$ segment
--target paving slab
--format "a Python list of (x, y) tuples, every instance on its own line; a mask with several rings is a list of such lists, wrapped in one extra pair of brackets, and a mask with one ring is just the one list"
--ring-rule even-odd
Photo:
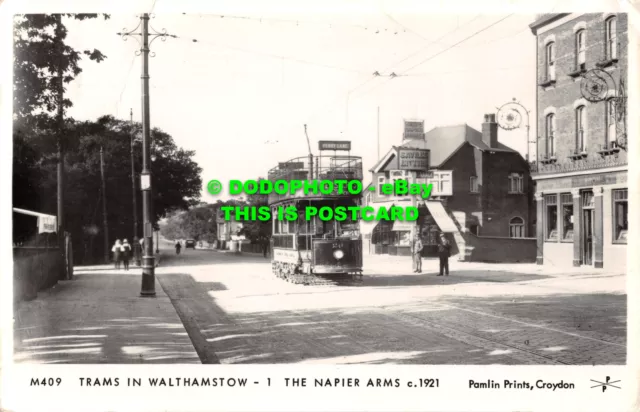
[(14, 312), (14, 362), (19, 363), (75, 364), (130, 364), (147, 363), (166, 364), (173, 363), (186, 364), (201, 363), (188, 335), (173, 305), (158, 282), (156, 282), (156, 297), (140, 297), (141, 279), (141, 269), (132, 267), (130, 271), (115, 270), (109, 266), (76, 267), (73, 280), (61, 281), (53, 288), (39, 293), (35, 300), (19, 303)]

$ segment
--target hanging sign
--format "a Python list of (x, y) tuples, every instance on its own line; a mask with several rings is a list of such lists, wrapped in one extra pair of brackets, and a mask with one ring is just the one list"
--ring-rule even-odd
[(319, 150), (335, 150), (350, 151), (351, 149), (351, 142), (349, 141), (319, 141)]
[(56, 216), (42, 215), (38, 217), (38, 233), (53, 233), (57, 232), (57, 220)]

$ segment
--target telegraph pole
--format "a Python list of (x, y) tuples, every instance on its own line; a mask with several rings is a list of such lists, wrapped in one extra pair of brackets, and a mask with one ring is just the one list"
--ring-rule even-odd
[(57, 120), (58, 126), (57, 149), (57, 222), (58, 245), (62, 260), (61, 271), (59, 275), (59, 279), (68, 279), (66, 268), (65, 237), (64, 202), (64, 150), (63, 146), (64, 132), (64, 79), (63, 66), (62, 25), (62, 13), (56, 16), (57, 21), (56, 30), (56, 37), (59, 42), (58, 59), (58, 74), (59, 80), (57, 93), (58, 95)]
[(134, 140), (133, 117), (133, 113), (131, 108), (130, 111), (130, 120), (132, 128), (131, 135), (131, 146), (130, 150), (131, 164), (132, 193), (133, 209), (133, 239), (137, 239), (138, 229), (137, 205), (136, 192), (136, 177), (135, 173), (134, 152)]
[[(143, 140), (141, 182), (140, 186), (143, 196), (143, 227), (144, 247), (142, 261), (142, 274), (141, 297), (152, 297), (156, 296), (155, 287), (155, 261), (153, 243), (153, 211), (150, 164), (150, 125), (149, 102), (149, 77), (148, 62), (151, 42), (159, 37), (164, 41), (168, 37), (177, 37), (173, 35), (168, 35), (166, 31), (149, 33), (149, 14), (145, 13), (140, 16), (140, 24), (133, 31), (119, 33), (125, 40), (129, 36), (140, 36), (141, 50), (135, 54), (142, 54), (142, 72), (141, 76), (142, 86), (142, 136)], [(141, 28), (141, 33), (136, 32), (137, 28)]]
[(100, 151), (100, 158), (101, 180), (102, 189), (103, 211), (103, 221), (104, 243), (104, 260), (107, 264), (109, 260), (109, 252), (108, 229), (107, 209), (106, 204), (106, 188), (104, 168), (103, 148), (101, 146)]

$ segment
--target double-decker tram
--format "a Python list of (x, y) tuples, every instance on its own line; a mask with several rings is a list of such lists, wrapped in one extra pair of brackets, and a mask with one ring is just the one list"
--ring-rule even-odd
[[(274, 275), (293, 283), (309, 285), (330, 284), (352, 284), (362, 280), (362, 240), (359, 227), (359, 214), (346, 213), (346, 219), (327, 218), (328, 214), (318, 212), (324, 207), (326, 212), (334, 211), (339, 208), (357, 207), (361, 205), (361, 193), (351, 194), (345, 183), (341, 194), (337, 183), (331, 193), (313, 193), (300, 190), (293, 194), (269, 194), (269, 205), (273, 216), (272, 255), (272, 268)], [(301, 180), (322, 182), (358, 181), (361, 188), (362, 176), (362, 161), (360, 157), (350, 156), (326, 156), (296, 158), (280, 164), (268, 172), (270, 182)], [(280, 210), (294, 205), (298, 217), (292, 216), (290, 220), (276, 218)], [(309, 212), (309, 208), (320, 213)]]

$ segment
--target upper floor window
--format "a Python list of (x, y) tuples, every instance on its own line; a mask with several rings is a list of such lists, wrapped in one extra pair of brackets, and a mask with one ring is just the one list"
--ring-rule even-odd
[(433, 171), (433, 177), (428, 179), (428, 183), (433, 185), (431, 193), (432, 196), (452, 196), (452, 171)]
[(546, 45), (545, 59), (546, 73), (546, 80), (555, 80), (555, 42), (551, 42)]
[(510, 220), (509, 225), (509, 237), (512, 238), (523, 238), (525, 234), (524, 227), (524, 220), (520, 217), (515, 217)]
[(579, 153), (586, 151), (587, 147), (586, 125), (587, 123), (586, 110), (585, 106), (579, 106), (576, 110), (576, 152)]
[(511, 173), (509, 176), (509, 193), (523, 193), (523, 174), (519, 173)]
[(576, 69), (585, 69), (586, 65), (586, 31), (583, 29), (577, 32), (575, 36), (576, 46), (575, 44), (576, 50)]
[(613, 98), (606, 101), (606, 114), (605, 118), (606, 124), (606, 131), (605, 129), (606, 137), (606, 141), (605, 143), (607, 148), (610, 148), (614, 146), (617, 140), (616, 127), (616, 102)]
[(390, 173), (390, 181), (389, 183), (393, 184), (395, 189), (395, 182), (400, 180), (404, 180), (408, 183), (409, 178), (409, 174), (408, 171), (404, 170), (392, 170)]
[(379, 195), (383, 195), (382, 189), (382, 185), (386, 183), (386, 179), (385, 176), (379, 176), (378, 179), (378, 187), (377, 185), (378, 193)]
[(470, 192), (473, 193), (478, 193), (479, 191), (479, 187), (478, 180), (477, 176), (471, 176), (470, 179)]
[(555, 156), (555, 141), (554, 137), (555, 133), (555, 115), (552, 113), (546, 116), (546, 128), (545, 126), (546, 134), (546, 156), (547, 158)]
[(605, 55), (605, 59), (608, 60), (617, 58), (617, 21), (616, 17), (611, 17), (606, 20), (605, 25), (605, 48), (606, 46)]

